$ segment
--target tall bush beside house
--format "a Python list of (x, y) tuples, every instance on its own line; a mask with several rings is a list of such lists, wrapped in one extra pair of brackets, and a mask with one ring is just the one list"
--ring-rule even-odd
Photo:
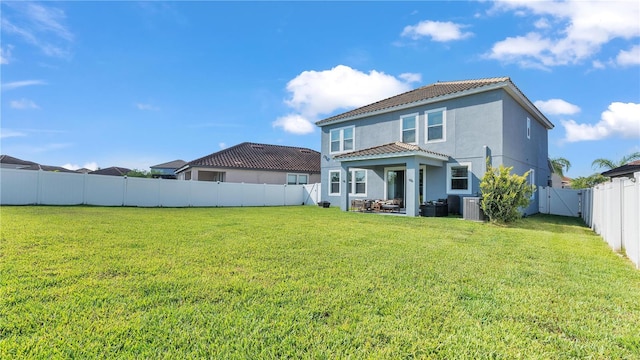
[(519, 208), (528, 206), (530, 201), (531, 196), (535, 190), (535, 186), (528, 184), (527, 179), (529, 171), (521, 176), (516, 174), (511, 174), (513, 167), (504, 167), (502, 164), (498, 169), (494, 169), (487, 160), (487, 170), (480, 184), (482, 195), (481, 205), (484, 212), (492, 222), (505, 223), (513, 221), (520, 217)]

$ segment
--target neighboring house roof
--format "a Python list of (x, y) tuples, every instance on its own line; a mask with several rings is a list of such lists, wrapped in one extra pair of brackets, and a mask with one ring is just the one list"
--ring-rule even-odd
[(0, 155), (0, 164), (11, 165), (15, 165), (16, 168), (25, 168), (34, 165), (38, 165), (37, 163), (20, 159), (7, 155)]
[(334, 156), (334, 158), (344, 160), (360, 160), (370, 158), (380, 158), (381, 156), (390, 157), (396, 157), (412, 155), (420, 155), (445, 161), (450, 157), (447, 155), (423, 149), (416, 145), (399, 142), (386, 144), (352, 152), (342, 154)]
[(55, 166), (43, 165), (39, 165), (40, 169), (44, 170), (45, 171), (60, 172), (77, 173), (73, 170), (70, 170), (63, 167)]
[(555, 127), (514, 84), (509, 77), (497, 77), (495, 78), (489, 78), (470, 80), (439, 82), (406, 92), (374, 103), (316, 122), (316, 125), (321, 126), (356, 119), (363, 117), (417, 106), (488, 91), (501, 88), (508, 92), (520, 105), (528, 109), (535, 118), (549, 129)]
[(38, 170), (60, 172), (76, 172), (62, 167), (57, 166), (43, 165), (37, 163), (16, 158), (11, 156), (5, 155), (0, 155), (0, 164), (4, 167), (25, 170)]
[(622, 166), (609, 170), (605, 172), (601, 173), (601, 175), (612, 178), (619, 177), (633, 177), (633, 174), (640, 171), (640, 159), (635, 161), (631, 162)]
[(172, 161), (156, 165), (149, 167), (152, 169), (156, 168), (171, 169), (177, 169), (182, 167), (187, 164), (187, 162), (183, 160), (176, 160)]
[(88, 174), (96, 175), (100, 175), (119, 176), (123, 176), (127, 174), (127, 173), (131, 171), (131, 169), (120, 167), (110, 167), (102, 169), (101, 169), (94, 171), (93, 171)]
[(315, 173), (320, 173), (320, 164), (321, 156), (319, 152), (305, 148), (245, 142), (192, 161), (176, 171), (178, 173), (192, 167), (202, 167), (279, 171), (285, 171)]

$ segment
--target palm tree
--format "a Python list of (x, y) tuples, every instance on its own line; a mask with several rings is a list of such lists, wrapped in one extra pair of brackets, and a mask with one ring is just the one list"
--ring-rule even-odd
[(564, 177), (564, 170), (568, 171), (571, 165), (570, 161), (565, 158), (561, 157), (557, 157), (557, 158), (550, 159), (551, 164), (553, 172), (562, 178)]
[(609, 159), (599, 158), (592, 162), (592, 167), (597, 168), (604, 168), (610, 170), (624, 165), (632, 161), (640, 159), (640, 152), (635, 152), (631, 154), (626, 156), (625, 156), (618, 162), (613, 161)]

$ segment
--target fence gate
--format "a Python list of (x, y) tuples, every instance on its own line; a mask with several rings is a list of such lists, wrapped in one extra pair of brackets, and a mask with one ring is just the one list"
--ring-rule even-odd
[(551, 214), (556, 215), (577, 217), (581, 215), (581, 196), (582, 190), (566, 189), (547, 187), (539, 187), (539, 212), (545, 214)]

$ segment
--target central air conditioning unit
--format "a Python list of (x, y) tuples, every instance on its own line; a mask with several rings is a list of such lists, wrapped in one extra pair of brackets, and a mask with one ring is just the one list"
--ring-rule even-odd
[(476, 221), (485, 221), (485, 215), (481, 207), (481, 202), (480, 204), (481, 198), (479, 197), (465, 197), (463, 205), (463, 219), (467, 220)]

